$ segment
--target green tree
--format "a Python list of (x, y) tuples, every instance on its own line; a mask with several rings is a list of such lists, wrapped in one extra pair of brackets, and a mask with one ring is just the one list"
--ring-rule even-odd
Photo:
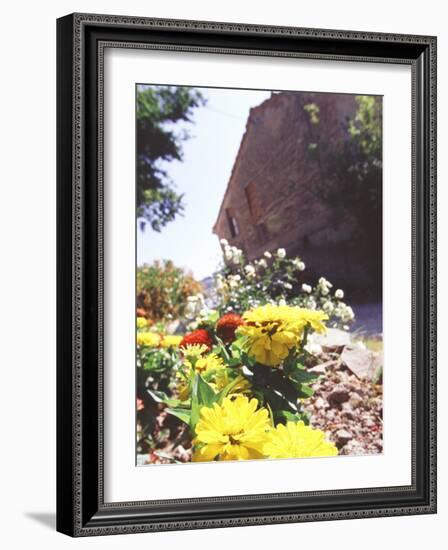
[(310, 157), (318, 165), (317, 176), (311, 190), (334, 211), (335, 218), (342, 221), (347, 214), (356, 218), (360, 230), (369, 227), (369, 221), (376, 219), (382, 207), (382, 126), (381, 103), (375, 96), (356, 96), (357, 109), (353, 117), (348, 119), (346, 125), (347, 139), (336, 142), (328, 137), (320, 129), (319, 106), (313, 103), (303, 105), (309, 117), (309, 138), (308, 149)]
[(187, 126), (192, 123), (192, 115), (194, 110), (205, 103), (205, 99), (199, 90), (188, 87), (166, 86), (139, 86), (137, 92), (137, 198), (137, 214), (142, 230), (148, 222), (154, 231), (158, 231), (184, 210), (183, 195), (176, 192), (175, 186), (166, 169), (166, 163), (174, 160), (181, 161), (183, 157), (182, 142), (190, 137)]

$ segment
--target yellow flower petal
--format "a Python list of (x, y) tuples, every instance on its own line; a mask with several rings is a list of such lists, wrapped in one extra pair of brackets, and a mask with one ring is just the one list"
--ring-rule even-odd
[(326, 440), (324, 432), (306, 425), (301, 421), (296, 423), (288, 421), (286, 425), (279, 424), (275, 429), (270, 431), (266, 442), (263, 448), (263, 452), (270, 458), (288, 458), (319, 457), (334, 456), (338, 454), (338, 450), (334, 444)]
[(288, 306), (276, 306), (268, 304), (249, 311), (242, 316), (246, 323), (238, 328), (238, 334), (247, 338), (248, 342), (249, 353), (254, 356), (258, 363), (269, 366), (278, 366), (288, 355), (291, 349), (300, 345), (305, 329), (308, 325), (317, 332), (322, 332), (326, 330), (323, 321), (329, 318), (323, 312)]
[(259, 409), (257, 400), (239, 394), (233, 399), (228, 397), (224, 399), (222, 405), (215, 404), (211, 407), (202, 407), (200, 414), (200, 419), (196, 426), (196, 434), (195, 445), (199, 448), (195, 453), (196, 460), (242, 460), (263, 457), (263, 446), (266, 442), (269, 429), (271, 428), (268, 411), (263, 408)]

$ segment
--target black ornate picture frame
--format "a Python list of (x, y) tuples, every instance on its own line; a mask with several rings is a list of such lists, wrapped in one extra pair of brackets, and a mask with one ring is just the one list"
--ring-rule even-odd
[[(342, 519), (436, 513), (436, 41), (435, 37), (281, 27), (84, 14), (72, 14), (57, 21), (57, 148), (58, 312), (57, 431), (57, 530), (71, 536), (82, 536)], [(286, 493), (153, 501), (149, 490), (147, 501), (110, 503), (104, 501), (103, 459), (103, 227), (103, 50), (112, 45), (123, 48), (150, 48), (173, 51), (206, 52), (332, 60), (407, 64), (412, 68), (412, 250), (412, 354), (409, 358), (412, 372), (412, 484), (407, 486)]]

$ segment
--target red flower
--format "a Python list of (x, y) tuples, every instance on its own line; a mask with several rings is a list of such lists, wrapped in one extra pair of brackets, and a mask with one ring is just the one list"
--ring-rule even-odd
[(235, 332), (238, 327), (244, 323), (242, 318), (240, 315), (233, 313), (229, 313), (224, 315), (218, 320), (217, 325), (217, 333), (218, 337), (222, 339), (224, 343), (230, 343), (235, 340)]
[(204, 329), (198, 329), (186, 334), (183, 338), (179, 346), (180, 348), (185, 347), (188, 345), (198, 344), (201, 345), (201, 344), (206, 345), (210, 350), (212, 347), (212, 339), (208, 331)]

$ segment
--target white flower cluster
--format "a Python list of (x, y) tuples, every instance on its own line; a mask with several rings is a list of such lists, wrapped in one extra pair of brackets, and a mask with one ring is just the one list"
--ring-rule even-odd
[(286, 256), (286, 250), (283, 248), (279, 248), (277, 251), (277, 257), (281, 259), (284, 259)]
[(320, 293), (324, 296), (328, 295), (333, 285), (324, 277), (321, 277), (318, 282), (318, 287), (320, 291)]
[(297, 258), (293, 260), (293, 264), (296, 266), (299, 271), (304, 271), (306, 267), (304, 262), (299, 259), (301, 258)]
[(245, 273), (247, 277), (247, 278), (251, 279), (255, 277), (256, 275), (256, 271), (253, 265), (249, 264), (247, 264), (244, 268)]
[(339, 302), (335, 308), (334, 312), (335, 316), (340, 317), (341, 321), (345, 323), (354, 320), (355, 316), (353, 311), (351, 307), (342, 302)]
[(221, 239), (220, 242), (223, 247), (224, 258), (228, 263), (236, 265), (240, 264), (242, 259), (243, 254), (242, 250), (241, 250), (234, 246), (230, 246), (226, 239)]
[(227, 278), (227, 282), (230, 288), (231, 289), (237, 289), (241, 281), (241, 276), (238, 274), (234, 274), (236, 275), (229, 275)]
[(283, 247), (273, 251), (265, 250), (260, 257), (249, 262), (245, 259), (241, 250), (229, 244), (227, 240), (221, 239), (221, 243), (226, 264), (223, 272), (216, 275), (216, 294), (214, 302), (207, 302), (210, 307), (215, 307), (224, 311), (232, 311), (239, 312), (268, 303), (275, 305), (289, 305), (324, 311), (328, 316), (328, 326), (349, 329), (350, 322), (354, 319), (353, 310), (342, 301), (344, 297), (344, 291), (339, 288), (334, 291), (333, 284), (324, 277), (320, 277), (316, 285), (312, 285), (302, 281), (302, 273), (306, 267), (300, 257), (288, 258), (287, 252)]
[(216, 310), (210, 308), (202, 294), (196, 294), (198, 295), (189, 296), (187, 299), (187, 304), (185, 312), (185, 318), (187, 322), (187, 330), (194, 330), (198, 328), (202, 323), (207, 321), (210, 317), (216, 314)]
[(185, 312), (185, 317), (188, 319), (194, 319), (199, 316), (204, 315), (208, 313), (208, 309), (205, 303), (204, 296), (200, 293), (196, 295), (188, 296), (187, 301)]

